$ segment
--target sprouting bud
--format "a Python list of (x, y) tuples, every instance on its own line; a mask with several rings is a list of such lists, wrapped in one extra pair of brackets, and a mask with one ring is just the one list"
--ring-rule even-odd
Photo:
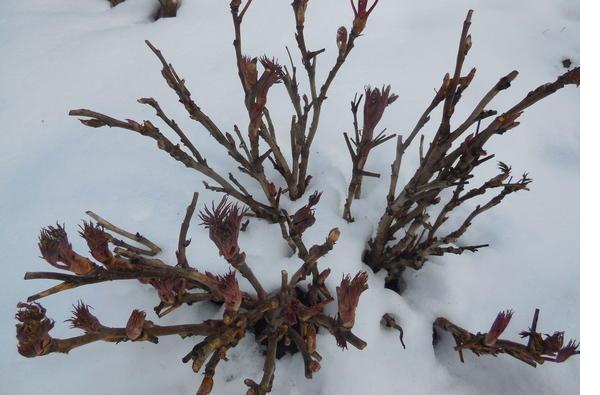
[(484, 341), (485, 344), (490, 346), (495, 344), (499, 337), (504, 331), (508, 325), (511, 319), (513, 314), (512, 310), (508, 310), (506, 311), (501, 311), (497, 316), (490, 329), (486, 335)]
[(579, 349), (578, 351), (579, 344), (574, 341), (575, 340), (570, 340), (566, 346), (558, 351), (556, 358), (556, 362), (563, 362), (569, 358), (574, 355), (579, 354)]
[(242, 298), (242, 294), (236, 277), (235, 272), (231, 271), (224, 275), (215, 276), (210, 273), (206, 273), (212, 280), (216, 286), (221, 297), (224, 299), (226, 312), (237, 312), (241, 306)]
[(131, 314), (126, 325), (126, 333), (127, 337), (131, 340), (135, 340), (139, 338), (142, 334), (144, 328), (146, 313), (143, 311), (135, 309)]
[(148, 281), (158, 292), (159, 299), (165, 304), (172, 305), (176, 303), (181, 295), (184, 293), (187, 287), (187, 283), (185, 279), (178, 277), (165, 277), (161, 278), (153, 278)]
[(369, 85), (365, 89), (365, 100), (363, 110), (363, 141), (371, 141), (373, 136), (373, 132), (375, 128), (380, 121), (387, 106), (393, 103), (399, 96), (390, 93), (390, 85), (381, 87), (381, 91), (379, 88), (372, 89)]
[(357, 35), (361, 33), (364, 29), (366, 25), (368, 17), (373, 10), (377, 4), (379, 0), (374, 1), (369, 9), (367, 9), (368, 4), (368, 0), (358, 0), (358, 10), (354, 3), (354, 0), (351, 0), (351, 4), (353, 9), (354, 14), (353, 29)]
[(248, 56), (243, 56), (240, 61), (240, 69), (244, 78), (244, 85), (247, 90), (249, 90), (253, 88), (257, 81), (257, 77), (258, 73), (257, 68), (257, 58), (251, 58)]
[(54, 325), (54, 321), (46, 317), (46, 311), (39, 303), (17, 303), (19, 310), (14, 317), (21, 323), (16, 324), (16, 328), (18, 343), (18, 351), (22, 356), (29, 357), (36, 357), (44, 354), (52, 339), (49, 334)]
[(322, 192), (315, 191), (309, 198), (309, 200), (307, 204), (299, 209), (292, 217), (290, 234), (293, 236), (296, 235), (300, 235), (307, 229), (314, 224), (316, 220), (314, 216), (314, 206), (319, 202)]
[(335, 244), (339, 238), (340, 234), (340, 230), (337, 228), (333, 228), (329, 233), (327, 237), (327, 243), (331, 244)]
[(339, 55), (344, 55), (346, 51), (347, 47), (348, 37), (348, 33), (347, 29), (343, 26), (340, 26), (337, 31), (336, 40), (339, 51)]
[(264, 110), (267, 103), (267, 95), (272, 86), (281, 82), (281, 77), (283, 72), (280, 66), (275, 59), (270, 59), (264, 56), (259, 60), (264, 69), (263, 73), (257, 83), (258, 85), (256, 88), (255, 100), (250, 111), (250, 123), (248, 132), (251, 140), (256, 139), (258, 135), (258, 127)]
[(336, 289), (338, 300), (338, 320), (341, 326), (348, 329), (353, 327), (355, 319), (355, 314), (360, 296), (368, 287), (367, 281), (368, 277), (367, 272), (361, 271), (350, 281), (350, 275), (344, 276), (340, 285)]
[(96, 267), (86, 258), (79, 255), (73, 251), (72, 246), (69, 242), (64, 226), (57, 225), (56, 227), (50, 226), (41, 230), (38, 245), (43, 258), (53, 266), (60, 269), (67, 270), (79, 275), (86, 275), (93, 271)]
[(81, 301), (79, 301), (78, 304), (73, 306), (74, 310), (72, 311), (73, 317), (67, 320), (67, 322), (71, 322), (71, 328), (78, 328), (83, 330), (87, 334), (94, 333), (98, 333), (103, 327), (99, 321), (98, 318), (91, 314), (90, 309), (91, 307), (85, 304)]
[(200, 212), (200, 218), (204, 222), (200, 223), (209, 229), (209, 237), (217, 247), (221, 256), (223, 256), (230, 264), (235, 265), (240, 263), (245, 259), (245, 255), (239, 248), (238, 241), (242, 218), (246, 214), (246, 209), (241, 209), (235, 204), (228, 203), (225, 196), (215, 209), (214, 202), (210, 211), (205, 205), (204, 212)]
[(296, 17), (296, 20), (297, 26), (303, 26), (305, 21), (305, 14), (308, 3), (308, 0), (294, 0), (292, 4)]
[(261, 115), (267, 102), (267, 95), (269, 90), (273, 85), (281, 82), (281, 77), (283, 72), (281, 67), (274, 58), (270, 60), (266, 55), (260, 58), (261, 65), (263, 66), (264, 70), (258, 82), (259, 85), (256, 90), (256, 101), (251, 116), (253, 120)]
[(94, 259), (102, 263), (108, 263), (113, 257), (108, 245), (109, 237), (105, 232), (103, 227), (99, 225), (95, 225), (91, 222), (85, 222), (80, 227), (81, 231), (78, 233), (85, 239), (90, 250), (90, 252)]
[(553, 354), (559, 352), (563, 345), (564, 341), (564, 332), (560, 332), (556, 331), (551, 335), (545, 335), (546, 337), (542, 343), (543, 349), (545, 354)]

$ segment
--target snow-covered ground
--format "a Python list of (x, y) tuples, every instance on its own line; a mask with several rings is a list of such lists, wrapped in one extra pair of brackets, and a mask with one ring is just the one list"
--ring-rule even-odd
[[(416, 1), (382, 0), (372, 15), (365, 32), (330, 91), (311, 158), (312, 189), (324, 190), (315, 225), (305, 234), (308, 245), (322, 240), (330, 228), (338, 226), (343, 234), (334, 250), (321, 262), (331, 268), (330, 289), (347, 273), (368, 270), (370, 287), (360, 300), (355, 332), (369, 343), (365, 350), (339, 350), (330, 334), (318, 335), (318, 348), (323, 357), (322, 368), (311, 381), (305, 379), (300, 356), (286, 357), (277, 363), (274, 394), (576, 394), (579, 390), (579, 358), (534, 369), (506, 356), (477, 358), (468, 353), (462, 365), (448, 338), (434, 351), (431, 345), (431, 322), (440, 314), (469, 329), (486, 331), (498, 310), (512, 308), (516, 312), (505, 336), (518, 341), (518, 332), (527, 328), (535, 307), (541, 308), (541, 331), (566, 330), (566, 337), (579, 338), (579, 91), (570, 86), (526, 112), (520, 127), (492, 141), (487, 150), (519, 172), (527, 170), (535, 180), (530, 191), (510, 196), (503, 204), (475, 221), (464, 241), (492, 244), (477, 254), (434, 259), (422, 270), (408, 276), (408, 288), (402, 296), (383, 288), (383, 273), (374, 274), (359, 262), (361, 252), (384, 207), (393, 143), (388, 143), (370, 158), (367, 169), (385, 174), (382, 180), (366, 179), (364, 198), (352, 205), (357, 222), (347, 225), (340, 216), (350, 174), (350, 160), (341, 135), (352, 127), (348, 100), (365, 85), (389, 83), (400, 98), (388, 109), (380, 125), (400, 134), (410, 130), (438, 87), (444, 73), (452, 70), (461, 25), (467, 10), (473, 8), (473, 46), (464, 69), (477, 66), (477, 74), (456, 112), (459, 120), (491, 85), (513, 68), (521, 72), (511, 89), (499, 95), (494, 108), (501, 110), (564, 71), (560, 61), (566, 57), (579, 64), (579, 5), (577, 0), (488, 0)], [(228, 0), (184, 0), (177, 18), (151, 22), (154, 0), (128, 0), (112, 10), (106, 0), (3, 0), (0, 4), (0, 256), (2, 271), (0, 291), (0, 394), (192, 394), (202, 379), (179, 360), (194, 345), (194, 339), (165, 338), (159, 343), (93, 344), (70, 353), (26, 360), (17, 354), (13, 314), (17, 302), (54, 283), (47, 281), (22, 281), (23, 272), (50, 269), (38, 256), (37, 238), (40, 227), (64, 221), (76, 248), (87, 251), (75, 230), (89, 208), (127, 229), (141, 231), (163, 247), (163, 257), (174, 258), (179, 225), (193, 192), (199, 190), (202, 203), (220, 197), (202, 188), (203, 176), (176, 163), (147, 139), (122, 130), (87, 128), (66, 114), (70, 108), (91, 108), (120, 118), (153, 119), (153, 112), (134, 100), (151, 95), (186, 129), (215, 169), (236, 170), (233, 163), (200, 126), (189, 119), (161, 77), (159, 64), (142, 40), (150, 39), (184, 77), (197, 102), (224, 130), (247, 121), (235, 68)], [(52, 334), (57, 337), (77, 335), (66, 323), (72, 303), (82, 298), (107, 325), (124, 326), (132, 308), (150, 309), (158, 302), (153, 290), (134, 282), (120, 282), (71, 290), (40, 301), (57, 322)], [(286, 61), (285, 46), (295, 48), (290, 0), (255, 0), (244, 21), (244, 52), (253, 55), (267, 54)], [(276, 286), (280, 269), (295, 270), (301, 261), (288, 257), (277, 227), (254, 221), (240, 239), (251, 266), (267, 286)], [(320, 79), (334, 59), (336, 28), (351, 25), (352, 12), (347, 0), (312, 1), (307, 14), (306, 33), (310, 48), (328, 48), (320, 60)], [(215, 394), (243, 394), (245, 377), (261, 378), (262, 356), (250, 336), (228, 354), (231, 361), (218, 365)], [(190, 261), (203, 270), (225, 272), (227, 267), (201, 227), (191, 227)], [(269, 105), (280, 132), (281, 145), (288, 151), (288, 127), (292, 109), (281, 85), (270, 93)], [(183, 308), (164, 319), (168, 323), (195, 322), (221, 314), (212, 305)], [(382, 330), (378, 320), (385, 311), (398, 316), (405, 333), (406, 350), (402, 349), (396, 333)], [(414, 148), (404, 162), (400, 177), (408, 178), (418, 158)], [(284, 202), (293, 211), (303, 202)], [(431, 137), (435, 118), (425, 132)]]

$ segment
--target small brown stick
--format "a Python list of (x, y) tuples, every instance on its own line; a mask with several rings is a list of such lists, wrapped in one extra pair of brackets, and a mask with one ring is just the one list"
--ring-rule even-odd
[(385, 313), (382, 317), (381, 322), (382, 325), (386, 327), (395, 329), (399, 331), (400, 342), (401, 342), (403, 348), (406, 349), (405, 343), (404, 343), (403, 339), (404, 331), (403, 333), (403, 328), (399, 325), (394, 317), (389, 313)]
[(135, 253), (150, 256), (155, 256), (162, 250), (158, 246), (139, 233), (133, 234), (122, 229), (112, 224), (98, 215), (91, 211), (86, 211), (86, 214), (95, 220), (100, 225), (106, 229), (114, 232), (133, 241), (137, 242), (149, 248), (147, 250), (141, 249), (131, 245), (121, 240), (111, 237), (110, 242), (118, 246), (122, 247)]
[(183, 268), (189, 268), (189, 264), (186, 255), (186, 247), (190, 244), (191, 240), (187, 238), (187, 234), (189, 227), (190, 221), (192, 217), (196, 207), (199, 194), (198, 192), (194, 192), (192, 200), (190, 204), (187, 208), (185, 216), (181, 226), (179, 236), (178, 249), (176, 253), (177, 261), (178, 261), (177, 265)]

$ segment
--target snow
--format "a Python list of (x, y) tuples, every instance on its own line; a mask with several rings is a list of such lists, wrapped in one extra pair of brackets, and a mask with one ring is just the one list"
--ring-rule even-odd
[[(499, 310), (511, 308), (516, 312), (505, 336), (518, 341), (518, 332), (527, 328), (535, 308), (541, 308), (540, 330), (565, 330), (567, 338), (579, 338), (579, 91), (570, 86), (527, 111), (519, 128), (491, 141), (487, 149), (519, 172), (528, 170), (535, 181), (528, 192), (511, 195), (503, 204), (477, 219), (463, 241), (492, 244), (477, 254), (432, 259), (421, 271), (407, 275), (408, 288), (402, 296), (383, 288), (383, 273), (374, 274), (360, 262), (360, 255), (384, 207), (393, 143), (386, 144), (370, 157), (366, 169), (383, 173), (382, 180), (366, 179), (363, 197), (352, 205), (357, 222), (348, 225), (340, 217), (352, 166), (341, 135), (351, 128), (350, 99), (367, 84), (389, 83), (400, 98), (388, 109), (380, 125), (393, 132), (408, 133), (448, 71), (452, 69), (461, 25), (467, 10), (473, 8), (473, 46), (464, 69), (477, 66), (477, 75), (457, 109), (456, 120), (461, 119), (498, 78), (517, 68), (520, 73), (512, 88), (498, 96), (494, 108), (505, 109), (539, 84), (550, 81), (564, 71), (561, 62), (566, 56), (579, 65), (579, 3), (573, 0), (401, 1), (382, 0), (371, 16), (366, 31), (330, 90), (311, 157), (312, 190), (325, 190), (317, 209), (317, 223), (305, 233), (307, 245), (322, 241), (330, 228), (339, 227), (342, 235), (334, 250), (321, 261), (333, 269), (328, 284), (332, 290), (346, 272), (369, 271), (369, 288), (359, 303), (355, 333), (368, 342), (366, 350), (339, 350), (330, 334), (318, 334), (318, 349), (323, 357), (322, 368), (312, 380), (305, 380), (300, 356), (285, 356), (277, 365), (273, 394), (394, 394), (575, 394), (579, 392), (579, 358), (533, 369), (507, 356), (477, 358), (469, 353), (462, 365), (448, 337), (434, 350), (431, 345), (431, 323), (440, 314), (470, 330), (486, 330)], [(55, 284), (49, 280), (22, 281), (23, 272), (50, 269), (38, 256), (37, 237), (40, 227), (64, 221), (76, 249), (87, 251), (75, 230), (89, 208), (128, 230), (139, 231), (163, 247), (162, 257), (174, 261), (179, 225), (194, 190), (205, 204), (220, 197), (202, 187), (203, 176), (173, 161), (147, 139), (122, 130), (87, 128), (66, 114), (70, 108), (88, 108), (121, 118), (154, 119), (152, 110), (134, 101), (151, 95), (189, 134), (214, 168), (235, 172), (235, 165), (199, 125), (191, 121), (161, 77), (159, 64), (142, 40), (149, 39), (175, 67), (202, 108), (226, 131), (246, 122), (234, 61), (229, 6), (225, 0), (184, 1), (176, 18), (152, 22), (154, 0), (129, 0), (113, 9), (104, 0), (5, 0), (0, 3), (0, 179), (0, 260), (4, 268), (0, 290), (0, 393), (5, 394), (126, 394), (194, 394), (202, 378), (179, 360), (194, 345), (194, 339), (162, 338), (159, 344), (92, 344), (65, 354), (25, 360), (16, 353), (14, 305), (33, 293)], [(152, 289), (131, 281), (84, 287), (41, 300), (57, 323), (52, 335), (60, 338), (79, 334), (64, 322), (78, 298), (91, 305), (104, 324), (123, 327), (133, 307), (151, 312), (158, 299)], [(286, 61), (285, 45), (295, 54), (293, 19), (289, 1), (261, 0), (251, 6), (244, 21), (244, 52), (255, 56), (265, 54)], [(294, 270), (301, 261), (288, 257), (277, 227), (253, 220), (240, 242), (254, 271), (267, 287), (276, 287), (281, 269)], [(305, 32), (310, 49), (328, 48), (320, 59), (320, 80), (334, 59), (336, 28), (351, 23), (351, 8), (346, 0), (310, 1)], [(243, 378), (261, 378), (262, 356), (250, 335), (228, 354), (230, 361), (218, 366), (214, 394), (243, 394)], [(228, 270), (206, 233), (194, 219), (188, 256), (196, 267), (218, 273)], [(292, 111), (281, 85), (269, 95), (269, 104), (285, 153), (289, 155), (288, 126)], [(197, 305), (176, 311), (162, 320), (168, 323), (196, 322), (222, 314), (215, 306)], [(404, 328), (405, 351), (394, 332), (381, 329), (378, 321), (385, 311), (395, 314)], [(410, 176), (418, 157), (415, 146), (402, 164), (401, 181)], [(291, 212), (305, 202), (283, 202)], [(257, 185), (245, 179), (245, 185), (259, 196)], [(435, 117), (426, 128), (426, 138), (432, 135)]]

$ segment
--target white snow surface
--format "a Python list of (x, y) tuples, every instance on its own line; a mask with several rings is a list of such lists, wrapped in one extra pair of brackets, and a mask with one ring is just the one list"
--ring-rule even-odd
[[(359, 259), (384, 207), (394, 146), (391, 141), (371, 155), (366, 169), (382, 173), (382, 180), (365, 179), (363, 198), (352, 205), (356, 223), (348, 224), (340, 217), (352, 167), (341, 133), (352, 128), (349, 100), (366, 85), (390, 84), (399, 98), (386, 112), (379, 126), (406, 135), (430, 101), (443, 76), (453, 70), (460, 29), (468, 8), (473, 8), (473, 46), (464, 68), (477, 67), (477, 75), (457, 108), (454, 122), (459, 122), (497, 79), (515, 68), (521, 73), (510, 89), (500, 94), (492, 107), (501, 111), (522, 98), (529, 90), (565, 72), (560, 60), (567, 57), (579, 64), (579, 2), (572, 0), (490, 0), (416, 1), (382, 0), (371, 16), (366, 29), (329, 92), (311, 158), (310, 172), (314, 177), (309, 191), (325, 191), (316, 211), (317, 223), (304, 234), (307, 245), (322, 241), (330, 228), (339, 227), (342, 235), (334, 250), (321, 260), (321, 267), (332, 267), (328, 287), (334, 290), (344, 273), (369, 272), (369, 286), (359, 303), (355, 333), (368, 342), (366, 350), (340, 350), (330, 334), (318, 334), (318, 349), (323, 358), (321, 370), (306, 381), (300, 355), (286, 356), (277, 363), (273, 394), (574, 394), (579, 392), (579, 357), (562, 364), (547, 363), (535, 369), (507, 356), (478, 358), (468, 352), (462, 365), (448, 335), (435, 350), (431, 344), (431, 322), (441, 314), (467, 329), (486, 331), (499, 310), (512, 308), (516, 313), (504, 336), (519, 341), (518, 332), (528, 328), (535, 307), (542, 309), (538, 328), (544, 332), (566, 330), (566, 338), (579, 338), (579, 91), (572, 85), (535, 106), (522, 117), (520, 127), (490, 141), (487, 151), (513, 166), (516, 175), (528, 170), (534, 181), (530, 191), (511, 195), (498, 207), (476, 219), (462, 242), (492, 244), (478, 253), (434, 258), (420, 271), (407, 275), (408, 288), (402, 296), (383, 288), (384, 272), (375, 274)], [(208, 204), (221, 196), (203, 189), (204, 176), (175, 162), (150, 140), (121, 129), (89, 129), (67, 114), (69, 109), (88, 108), (123, 119), (150, 120), (161, 126), (150, 108), (135, 102), (140, 97), (155, 97), (171, 117), (176, 118), (216, 170), (237, 171), (234, 163), (200, 125), (191, 120), (161, 77), (159, 63), (143, 42), (151, 39), (184, 78), (196, 101), (224, 131), (247, 122), (235, 66), (228, 0), (183, 0), (177, 18), (152, 21), (155, 0), (130, 0), (112, 9), (106, 0), (3, 0), (0, 4), (0, 260), (3, 269), (0, 291), (0, 394), (194, 394), (202, 378), (179, 360), (195, 343), (194, 339), (161, 338), (160, 343), (91, 344), (66, 354), (27, 359), (17, 354), (14, 317), (16, 303), (56, 282), (22, 279), (25, 271), (54, 270), (38, 257), (37, 238), (41, 227), (64, 221), (77, 250), (88, 251), (76, 232), (85, 211), (91, 209), (128, 230), (139, 231), (163, 247), (162, 258), (174, 261), (180, 223), (194, 191), (200, 192), (200, 202)], [(84, 300), (105, 325), (124, 326), (132, 308), (145, 309), (152, 320), (157, 299), (153, 288), (131, 281), (83, 287), (40, 300), (57, 324), (51, 333), (55, 338), (79, 335), (65, 323), (74, 302)], [(243, 23), (244, 53), (256, 56), (267, 54), (287, 63), (286, 44), (299, 64), (290, 0), (254, 0)], [(277, 226), (254, 220), (239, 240), (256, 275), (272, 290), (278, 283), (281, 270), (295, 271), (301, 260), (289, 256)], [(311, 1), (307, 13), (306, 32), (309, 49), (328, 49), (319, 59), (319, 81), (323, 80), (336, 55), (335, 34), (339, 25), (350, 26), (353, 14), (347, 0)], [(251, 335), (246, 337), (217, 368), (214, 394), (245, 394), (244, 378), (261, 379), (263, 358)], [(190, 229), (189, 261), (201, 269), (224, 274), (228, 269), (196, 217)], [(270, 91), (269, 104), (285, 154), (289, 154), (289, 121), (293, 111), (281, 84)], [(196, 305), (179, 309), (160, 321), (167, 323), (190, 323), (222, 315), (215, 306)], [(407, 350), (402, 349), (396, 332), (382, 329), (378, 321), (384, 312), (395, 313), (404, 329)], [(409, 178), (419, 158), (415, 145), (402, 162), (401, 181)], [(283, 206), (292, 212), (306, 202), (283, 199)], [(256, 183), (240, 174), (246, 187), (261, 197)], [(439, 114), (425, 128), (426, 141), (432, 137)], [(492, 160), (478, 175), (479, 179), (496, 171)], [(464, 210), (449, 223), (456, 226), (465, 214)], [(270, 167), (267, 173), (281, 185), (282, 181)]]

